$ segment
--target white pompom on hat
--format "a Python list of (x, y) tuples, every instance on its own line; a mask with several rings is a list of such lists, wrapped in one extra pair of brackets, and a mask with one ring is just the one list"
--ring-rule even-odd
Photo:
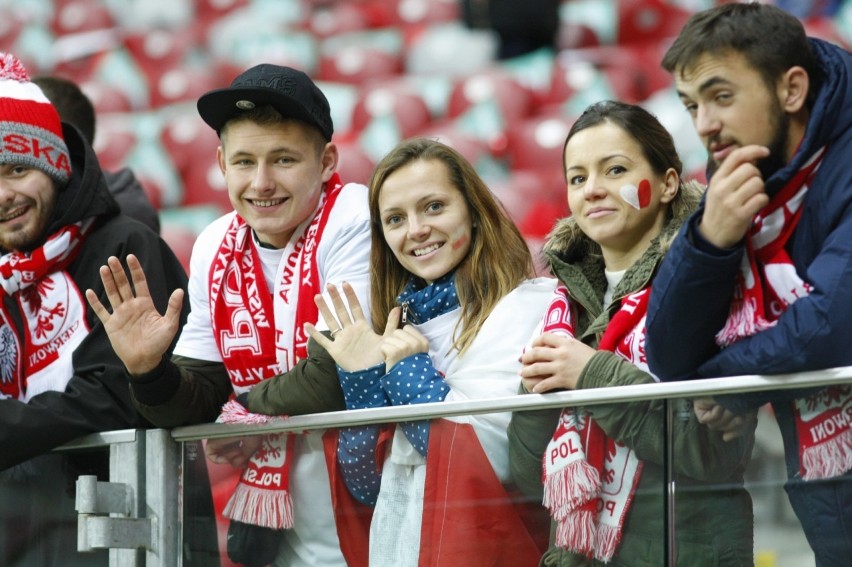
[(12, 54), (0, 52), (0, 164), (17, 164), (39, 169), (63, 185), (67, 183), (71, 174), (70, 156), (62, 134), (62, 126), (58, 112), (38, 86), (31, 82), (26, 70), (20, 60)]

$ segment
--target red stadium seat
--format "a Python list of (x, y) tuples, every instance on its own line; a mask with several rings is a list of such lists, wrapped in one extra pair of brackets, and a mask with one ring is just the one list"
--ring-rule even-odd
[(80, 84), (80, 87), (91, 101), (94, 107), (97, 116), (110, 113), (126, 113), (132, 111), (132, 104), (128, 96), (119, 88), (99, 82), (89, 80)]
[(512, 169), (532, 169), (557, 170), (561, 168), (562, 160), (562, 149), (573, 120), (559, 115), (539, 116), (525, 119), (508, 132), (508, 153)]
[(402, 61), (400, 57), (374, 48), (357, 46), (351, 46), (337, 54), (320, 55), (318, 79), (325, 81), (334, 81), (352, 84), (361, 84), (372, 79), (378, 79), (398, 75), (402, 70)]
[(374, 160), (370, 158), (366, 152), (361, 148), (357, 142), (350, 141), (346, 142), (338, 142), (337, 145), (339, 151), (338, 172), (343, 183), (347, 183), (351, 182), (355, 183), (368, 184), (375, 164)]
[(108, 115), (98, 115), (94, 145), (94, 149), (98, 157), (99, 162), (102, 168), (108, 170), (115, 170), (125, 165), (129, 155), (137, 143), (138, 139), (136, 134), (131, 125), (118, 117), (113, 118)]
[(175, 254), (188, 274), (192, 249), (197, 236), (194, 232), (176, 223), (164, 223), (161, 227), (161, 236), (166, 242)]
[(215, 132), (194, 112), (178, 112), (175, 117), (167, 122), (161, 133), (161, 142), (170, 156), (183, 185), (183, 194), (180, 201), (181, 205), (215, 204), (224, 212), (232, 209), (227, 191), (217, 160), (216, 155), (219, 142)]
[(477, 136), (486, 141), (494, 154), (499, 155), (507, 150), (507, 132), (517, 123), (532, 114), (533, 94), (510, 75), (498, 69), (494, 68), (464, 78), (458, 81), (453, 88), (448, 103), (448, 116), (453, 119), (459, 129)]
[(113, 28), (115, 23), (112, 15), (104, 3), (96, 0), (55, 0), (54, 5), (53, 18), (51, 22), (51, 29), (54, 36), (59, 37), (66, 35)]
[(352, 122), (352, 128), (356, 131), (361, 131), (376, 120), (390, 117), (399, 128), (402, 138), (408, 138), (424, 128), (431, 120), (430, 112), (425, 100), (406, 83), (401, 81), (389, 81), (378, 83), (374, 86), (363, 89), (361, 94), (353, 109)]
[(690, 12), (672, 3), (661, 0), (622, 0), (616, 3), (618, 14), (618, 22), (617, 43), (622, 45), (645, 42), (660, 42), (677, 35), (691, 15)]

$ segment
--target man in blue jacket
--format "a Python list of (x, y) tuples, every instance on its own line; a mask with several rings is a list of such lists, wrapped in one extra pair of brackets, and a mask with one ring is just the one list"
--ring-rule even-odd
[[(693, 16), (666, 54), (662, 65), (675, 76), (678, 93), (709, 153), (708, 169), (709, 185), (704, 202), (677, 237), (655, 280), (649, 306), (647, 354), (652, 372), (665, 381), (734, 375), (792, 373), (852, 364), (852, 60), (848, 51), (806, 35), (799, 20), (770, 4), (724, 4)], [(737, 435), (734, 426), (767, 402), (772, 402), (784, 440), (789, 480), (785, 487), (820, 567), (847, 564), (852, 554), (852, 435), (847, 409), (852, 403), (852, 388), (838, 387), (724, 396), (695, 403), (696, 411), (727, 436)]]

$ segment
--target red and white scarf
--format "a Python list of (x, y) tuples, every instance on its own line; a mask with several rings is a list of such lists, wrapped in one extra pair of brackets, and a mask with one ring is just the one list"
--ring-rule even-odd
[[(598, 424), (586, 413), (567, 407), (561, 414), (559, 424), (545, 452), (543, 466), (544, 504), (557, 524), (555, 545), (607, 563), (614, 556), (622, 537), (623, 524), (629, 510), (643, 466), (632, 449), (607, 437)], [(645, 322), (650, 286), (621, 299), (621, 308), (614, 314), (601, 339), (599, 349), (613, 352), (646, 371), (648, 367), (645, 352)], [(545, 315), (541, 331), (571, 337), (575, 336), (575, 307), (565, 286), (559, 284)]]
[[(220, 245), (209, 274), (209, 288), (211, 315), (216, 341), (236, 393), (246, 392), (259, 382), (290, 370), (297, 361), (305, 357), (308, 338), (303, 329), (305, 323), (317, 321), (319, 311), (312, 298), (321, 291), (316, 252), (330, 213), (342, 188), (336, 173), (327, 184), (316, 213), (307, 228), (285, 252), (276, 275), (274, 291), (268, 289), (251, 229), (239, 215), (235, 216)], [(289, 491), (291, 461), (294, 439), (293, 435), (271, 434), (265, 436), (262, 446), (251, 459), (224, 511), (225, 516), (245, 523), (279, 529), (291, 528), (293, 524), (292, 502)], [(223, 409), (219, 422), (244, 423), (251, 421), (250, 414), (231, 412), (232, 404)]]
[[(13, 252), (0, 256), (0, 397), (27, 401), (34, 396), (45, 391), (63, 391), (73, 374), (72, 352), (88, 334), (90, 330), (85, 317), (86, 304), (75, 282), (65, 270), (74, 261), (93, 225), (93, 218), (86, 221), (66, 226), (55, 233), (40, 247), (29, 253)], [(23, 318), (25, 328), (23, 338), (19, 337), (9, 313), (5, 312), (6, 297), (13, 297)]]
[[(813, 287), (799, 277), (785, 247), (799, 220), (808, 187), (820, 164), (826, 148), (817, 151), (756, 216), (746, 237), (746, 251), (737, 279), (731, 311), (724, 327), (716, 336), (717, 344), (723, 347), (775, 325), (783, 312), (796, 300), (809, 294)], [(796, 400), (793, 407), (799, 439), (800, 475), (806, 480), (832, 478), (852, 469), (852, 420), (849, 416), (852, 405), (852, 386), (832, 386), (811, 396)]]

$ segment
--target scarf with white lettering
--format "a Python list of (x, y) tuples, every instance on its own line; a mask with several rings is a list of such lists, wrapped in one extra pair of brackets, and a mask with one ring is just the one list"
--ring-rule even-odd
[[(556, 545), (582, 555), (606, 562), (614, 556), (622, 537), (622, 531), (643, 466), (632, 449), (608, 437), (588, 413), (571, 408), (562, 410), (559, 423), (545, 452), (543, 465), (544, 503), (557, 525)], [(648, 372), (645, 350), (645, 322), (650, 286), (623, 298), (619, 309), (612, 317), (600, 341), (598, 349), (611, 351)], [(560, 284), (555, 291), (555, 296), (545, 314), (541, 331), (574, 338), (575, 307), (565, 286)]]
[[(73, 374), (72, 353), (90, 331), (85, 317), (86, 307), (79, 289), (65, 269), (74, 261), (93, 225), (93, 218), (82, 222), (66, 226), (50, 236), (42, 246), (28, 253), (13, 252), (0, 256), (0, 397), (27, 401), (37, 394), (47, 391), (63, 391)], [(13, 297), (23, 318), (24, 332), (21, 340), (9, 315), (5, 308), (6, 297)]]
[[(318, 310), (312, 298), (321, 291), (316, 252), (330, 213), (342, 187), (336, 173), (326, 185), (318, 209), (308, 226), (285, 250), (276, 276), (274, 290), (268, 289), (251, 229), (239, 215), (235, 216), (221, 243), (210, 272), (209, 287), (211, 315), (216, 341), (236, 394), (243, 393), (259, 382), (290, 370), (297, 361), (305, 357), (308, 338), (303, 329), (305, 323), (317, 322)], [(270, 434), (265, 436), (261, 447), (251, 459), (224, 511), (225, 516), (245, 523), (279, 529), (291, 528), (293, 523), (292, 501), (289, 492), (290, 468), (294, 437), (286, 434)], [(240, 416), (225, 411), (217, 421), (240, 424)]]
[[(724, 327), (716, 336), (716, 343), (723, 347), (775, 325), (779, 317), (793, 302), (811, 292), (812, 286), (799, 277), (785, 247), (798, 222), (809, 185), (820, 164), (826, 148), (817, 151), (755, 217), (746, 238), (746, 250), (738, 276), (729, 316)], [(832, 386), (794, 402), (793, 409), (798, 432), (800, 473), (804, 480), (832, 478), (852, 469), (852, 430), (847, 416), (852, 404), (852, 388), (848, 386)]]

